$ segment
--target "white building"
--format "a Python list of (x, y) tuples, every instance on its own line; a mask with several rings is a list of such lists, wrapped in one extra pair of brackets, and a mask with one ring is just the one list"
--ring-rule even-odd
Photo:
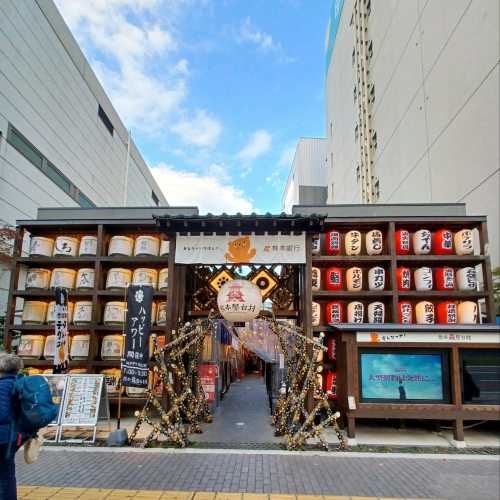
[(490, 237), (490, 251), (494, 266), (499, 264), (499, 118), (499, 0), (334, 0), (327, 36), (326, 115), (328, 171), (328, 204), (359, 203), (466, 202), (468, 214), (488, 215)]
[(316, 205), (326, 203), (327, 198), (326, 185), (327, 180), (326, 177), (327, 172), (326, 163), (326, 140), (323, 138), (300, 138), (297, 145), (291, 169), (284, 192), (282, 196), (282, 210), (291, 214), (293, 205)]
[[(0, 223), (15, 224), (16, 219), (36, 218), (38, 207), (144, 206), (167, 205), (166, 200), (133, 142), (128, 145), (128, 133), (54, 4), (51, 0), (0, 0)], [(7, 273), (0, 270), (0, 314), (4, 308), (4, 293), (7, 286)]]

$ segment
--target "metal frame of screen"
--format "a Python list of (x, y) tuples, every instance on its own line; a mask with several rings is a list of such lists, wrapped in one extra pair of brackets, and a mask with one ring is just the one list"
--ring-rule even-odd
[[(462, 399), (462, 403), (465, 405), (483, 405), (500, 404), (500, 401), (496, 402), (492, 402), (491, 400), (485, 400), (482, 398), (472, 401), (465, 401), (465, 392), (464, 373), (463, 369), (464, 357), (464, 352), (476, 352), (481, 353), (481, 351), (485, 351), (485, 349), (477, 348), (469, 348), (465, 347), (459, 349), (460, 357), (460, 372), (462, 391), (461, 395)], [(488, 349), (486, 354), (491, 354), (494, 350)], [(500, 352), (500, 349), (496, 349), (496, 351)]]
[[(360, 402), (371, 403), (388, 403), (411, 404), (441, 404), (450, 402), (450, 382), (449, 355), (448, 351), (444, 349), (412, 349), (376, 348), (363, 348), (358, 350), (359, 386)], [(388, 354), (411, 355), (439, 355), (441, 358), (443, 399), (406, 399), (404, 402), (400, 399), (370, 398), (364, 398), (362, 390), (362, 365), (361, 358), (363, 354)]]

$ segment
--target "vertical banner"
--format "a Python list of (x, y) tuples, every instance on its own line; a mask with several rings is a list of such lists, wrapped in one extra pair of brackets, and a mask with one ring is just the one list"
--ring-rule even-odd
[(55, 348), (53, 374), (67, 373), (69, 360), (68, 349), (68, 291), (61, 287), (55, 287), (55, 307), (54, 311), (55, 321)]
[(149, 340), (151, 325), (151, 314), (153, 295), (153, 289), (151, 286), (137, 285), (132, 285), (128, 287), (127, 302), (127, 312), (125, 338), (124, 355), (122, 359), (121, 368), (122, 386), (129, 387), (145, 388), (148, 386), (149, 360)]

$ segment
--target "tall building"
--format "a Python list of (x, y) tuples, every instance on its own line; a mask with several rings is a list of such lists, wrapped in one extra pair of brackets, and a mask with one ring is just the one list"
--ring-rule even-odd
[(326, 39), (326, 111), (328, 203), (466, 202), (468, 214), (488, 215), (490, 234), (490, 252), (494, 266), (499, 264), (499, 194), (500, 190), (499, 157), (499, 0), (334, 0)]
[(292, 165), (282, 198), (282, 210), (291, 214), (293, 205), (316, 205), (326, 203), (327, 198), (326, 181), (326, 140), (323, 138), (300, 138), (296, 148)]
[[(36, 217), (38, 207), (86, 207), (167, 205), (167, 201), (148, 168), (122, 122), (52, 0), (34, 0), (30, 1), (2, 0), (0, 4), (0, 224), (15, 224), (16, 219), (31, 219)], [(9, 274), (0, 268), (0, 315), (4, 308), (4, 299)]]

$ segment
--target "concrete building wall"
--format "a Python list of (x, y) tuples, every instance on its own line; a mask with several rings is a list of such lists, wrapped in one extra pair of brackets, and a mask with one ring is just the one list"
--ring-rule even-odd
[[(373, 175), (379, 179), (378, 203), (434, 202), (466, 202), (468, 214), (487, 215), (490, 235), (490, 251), (494, 266), (499, 264), (499, 194), (500, 190), (499, 165), (499, 87), (499, 3), (494, 0), (371, 0), (367, 34), (373, 50), (369, 63), (369, 77), (375, 88), (375, 99), (371, 107), (371, 129), (377, 133), (377, 144), (373, 151)], [(328, 185), (334, 184), (333, 196), (329, 190), (329, 203), (361, 203), (361, 191), (355, 168), (360, 164), (360, 144), (355, 138), (354, 129), (358, 121), (357, 109), (352, 96), (357, 77), (352, 61), (352, 51), (355, 44), (355, 32), (350, 22), (356, 0), (335, 1), (343, 6), (326, 78)]]

